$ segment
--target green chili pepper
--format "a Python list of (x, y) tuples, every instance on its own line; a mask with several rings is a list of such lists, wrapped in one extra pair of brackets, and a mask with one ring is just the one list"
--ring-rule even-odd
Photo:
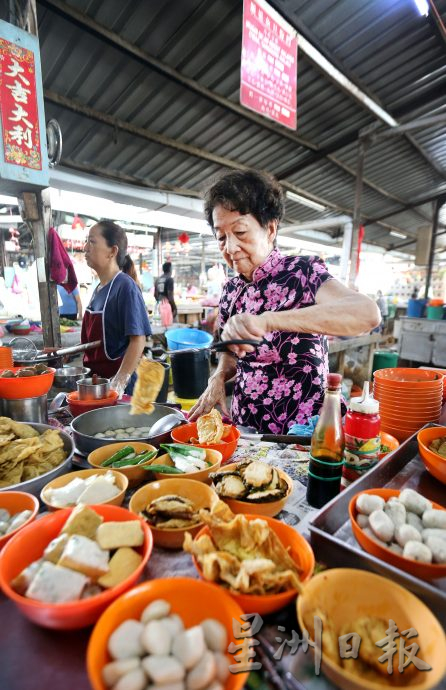
[(129, 455), (135, 452), (133, 447), (129, 446), (125, 446), (118, 451), (100, 465), (104, 467), (109, 466)]
[(160, 473), (171, 474), (184, 474), (184, 472), (175, 467), (170, 466), (166, 465), (156, 465), (152, 464), (153, 465), (143, 466), (142, 467), (144, 470)]
[(172, 443), (174, 444), (161, 444), (161, 448), (165, 449), (169, 455), (173, 452), (183, 456), (202, 460), (206, 460), (206, 449), (183, 444)]

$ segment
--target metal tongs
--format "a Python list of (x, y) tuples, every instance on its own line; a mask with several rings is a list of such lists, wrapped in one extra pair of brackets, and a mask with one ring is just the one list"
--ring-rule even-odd
[(233, 345), (250, 345), (254, 347), (257, 347), (262, 344), (262, 340), (250, 339), (232, 339), (234, 340), (218, 341), (207, 347), (194, 347), (175, 350), (162, 350), (164, 354), (173, 355), (202, 352), (207, 351), (223, 352), (228, 351), (228, 346)]

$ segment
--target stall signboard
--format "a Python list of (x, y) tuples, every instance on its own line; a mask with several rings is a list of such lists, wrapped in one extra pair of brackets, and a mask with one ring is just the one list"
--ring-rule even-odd
[(296, 129), (297, 123), (296, 109), (297, 105), (297, 31), (263, 0), (244, 0), (243, 17), (240, 99), (242, 105), (291, 129)]
[(49, 186), (49, 178), (41, 69), (39, 43), (37, 37), (4, 21), (0, 21), (0, 187), (2, 191), (15, 194)]

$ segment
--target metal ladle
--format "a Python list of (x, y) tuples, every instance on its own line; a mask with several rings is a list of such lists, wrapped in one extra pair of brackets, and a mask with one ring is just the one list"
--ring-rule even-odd
[(166, 433), (179, 426), (187, 423), (185, 419), (179, 419), (178, 415), (172, 413), (158, 419), (153, 425), (150, 429), (150, 437), (157, 436)]

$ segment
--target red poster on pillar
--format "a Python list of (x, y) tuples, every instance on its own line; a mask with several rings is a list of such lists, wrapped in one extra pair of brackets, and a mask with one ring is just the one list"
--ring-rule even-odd
[(42, 170), (42, 159), (40, 142), (39, 119), (36, 90), (35, 61), (34, 53), (3, 38), (0, 38), (0, 111), (3, 135), (4, 162), (36, 170)]
[(240, 100), (242, 105), (291, 129), (296, 129), (297, 123), (296, 111), (297, 105), (297, 31), (263, 0), (244, 0), (243, 11), (243, 25), (241, 71)]

